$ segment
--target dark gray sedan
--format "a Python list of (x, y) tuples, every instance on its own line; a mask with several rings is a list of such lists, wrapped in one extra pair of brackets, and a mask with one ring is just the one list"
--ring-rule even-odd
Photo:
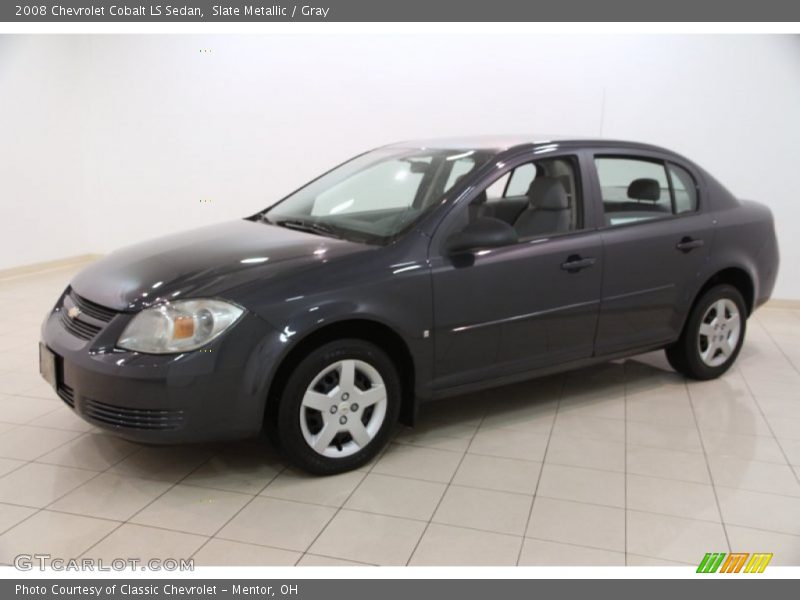
[(89, 422), (135, 440), (171, 443), (248, 437), (265, 428), (290, 461), (314, 473), (336, 473), (363, 465), (387, 442), (398, 419), (412, 425), (421, 402), (662, 348), (674, 369), (697, 380), (718, 377), (732, 365), (743, 344), (747, 317), (771, 295), (778, 268), (778, 253), (771, 212), (761, 204), (737, 199), (702, 168), (678, 154), (649, 145), (612, 140), (465, 139), (399, 143), (367, 152), (331, 170), (269, 208), (251, 217), (147, 242), (113, 253), (78, 274), (57, 302), (42, 329), (41, 371), (62, 399)]

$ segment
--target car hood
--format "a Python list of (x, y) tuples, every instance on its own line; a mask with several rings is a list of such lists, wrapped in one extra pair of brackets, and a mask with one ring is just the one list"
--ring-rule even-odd
[(238, 220), (166, 236), (115, 251), (81, 271), (70, 284), (76, 293), (98, 304), (120, 311), (138, 310), (158, 302), (188, 297), (215, 296), (238, 286), (274, 277), (290, 268), (296, 268), (301, 264), (326, 262), (334, 257), (370, 249), (367, 245), (335, 239), (247, 220)]

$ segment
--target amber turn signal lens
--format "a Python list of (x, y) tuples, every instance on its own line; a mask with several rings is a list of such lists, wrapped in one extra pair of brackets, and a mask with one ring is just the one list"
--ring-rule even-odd
[(190, 316), (180, 316), (175, 319), (173, 334), (174, 339), (182, 339), (191, 338), (194, 334), (194, 319)]

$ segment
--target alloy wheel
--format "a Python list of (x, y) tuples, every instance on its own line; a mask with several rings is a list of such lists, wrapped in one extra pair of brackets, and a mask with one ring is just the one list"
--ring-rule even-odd
[(368, 363), (358, 359), (346, 359), (334, 363), (323, 369), (315, 376), (303, 395), (300, 411), (300, 425), (305, 442), (318, 454), (332, 458), (343, 458), (354, 454), (369, 444), (379, 432), (387, 414), (387, 391), (380, 373)]
[(697, 345), (701, 360), (710, 367), (718, 367), (727, 361), (736, 350), (741, 332), (741, 316), (736, 304), (731, 299), (723, 298), (715, 301), (707, 309), (701, 321), (698, 334)]

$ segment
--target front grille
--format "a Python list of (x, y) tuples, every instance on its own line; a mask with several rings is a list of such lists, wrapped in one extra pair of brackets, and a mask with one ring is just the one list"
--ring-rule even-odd
[(79, 308), (81, 312), (102, 322), (110, 322), (118, 313), (118, 312), (90, 301), (80, 296), (70, 289), (68, 295), (73, 304)]
[[(109, 322), (119, 313), (111, 309), (107, 308), (81, 297), (70, 288), (64, 295), (61, 305), (58, 310), (60, 321), (66, 330), (76, 337), (86, 340), (91, 340), (100, 332), (105, 324)], [(69, 310), (78, 308), (78, 314), (73, 317), (69, 316)]]
[(100, 332), (101, 327), (89, 323), (79, 318), (70, 318), (67, 314), (66, 310), (62, 308), (60, 312), (60, 320), (65, 329), (77, 337), (87, 340), (91, 340), (96, 334)]
[(82, 412), (85, 416), (109, 425), (134, 429), (155, 430), (175, 430), (180, 428), (183, 422), (184, 416), (184, 410), (142, 409), (138, 409), (115, 406), (84, 397), (81, 406)]
[(72, 408), (74, 408), (74, 390), (70, 387), (64, 384), (59, 384), (57, 388), (57, 394), (66, 404)]

